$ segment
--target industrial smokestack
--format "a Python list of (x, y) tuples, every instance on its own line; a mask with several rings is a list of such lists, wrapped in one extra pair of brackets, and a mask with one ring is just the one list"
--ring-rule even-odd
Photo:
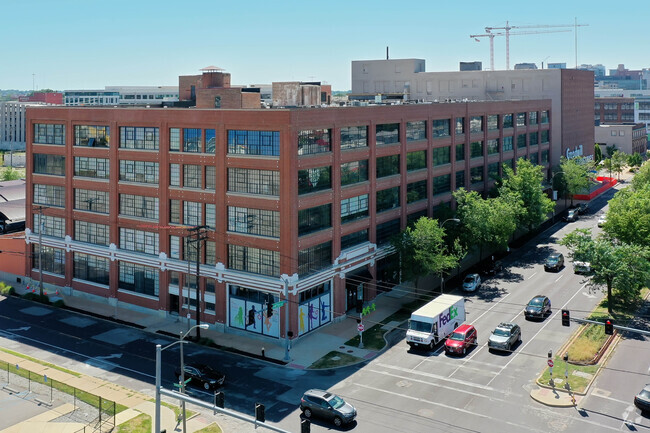
[(386, 50), (386, 60), (389, 60), (389, 48), (387, 45)]

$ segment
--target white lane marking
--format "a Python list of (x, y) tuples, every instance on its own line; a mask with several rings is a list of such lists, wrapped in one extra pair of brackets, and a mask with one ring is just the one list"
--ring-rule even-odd
[(474, 415), (478, 417), (487, 419), (491, 419), (492, 417), (476, 413), (476, 412), (467, 410), (437, 402), (404, 394), (394, 392), (366, 385), (357, 383), (354, 384), (357, 386), (375, 391), (384, 393), (395, 396), (417, 401), (428, 404), (442, 407), (446, 409), (457, 411), (470, 415)]
[(421, 362), (414, 366), (412, 369), (413, 370), (417, 369), (419, 366), (428, 361), (428, 359), (430, 356), (439, 355), (444, 349), (444, 343), (442, 343), (442, 345), (432, 353), (432, 354), (425, 357), (424, 358)]
[(554, 282), (557, 282), (565, 275), (563, 274), (559, 276)]
[[(67, 349), (48, 343), (35, 339), (18, 334), (10, 333), (11, 334), (18, 339), (29, 340), (46, 346), (69, 353), (91, 360), (94, 358), (84, 354), (80, 353)], [(132, 369), (113, 363), (109, 361), (101, 361), (107, 364), (123, 370), (132, 372), (152, 379), (156, 379), (154, 375), (147, 374), (137, 370)]]
[(377, 366), (385, 368), (413, 374), (420, 375), (426, 377), (440, 380), (447, 381), (461, 385), (477, 388), (490, 391), (494, 391), (495, 389), (488, 386), (474, 383), (458, 379), (453, 379), (447, 376), (438, 375), (433, 373), (422, 372), (418, 371), (416, 372), (410, 369), (400, 367), (382, 363), (378, 363)]
[(620, 403), (627, 406), (628, 404), (629, 406), (629, 401), (625, 401), (617, 399), (604, 395), (598, 393), (594, 391), (588, 396), (595, 397), (596, 397)]
[[(536, 336), (544, 330), (546, 326), (548, 326), (556, 316), (560, 313), (561, 309), (564, 309), (569, 302), (579, 294), (583, 290), (587, 283), (585, 283), (561, 308), (554, 313), (538, 331), (538, 332), (534, 334), (532, 338), (529, 339), (525, 345), (521, 347), (521, 350), (515, 352), (513, 357), (501, 368), (500, 374), (509, 364), (513, 362), (522, 351), (534, 340)], [(498, 375), (492, 379), (487, 383), (488, 387)]]
[(538, 272), (535, 272), (527, 278), (528, 280), (534, 277), (537, 273)]

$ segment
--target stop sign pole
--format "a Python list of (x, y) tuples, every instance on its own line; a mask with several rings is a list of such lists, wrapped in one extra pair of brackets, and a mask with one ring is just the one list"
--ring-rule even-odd
[(359, 332), (360, 340), (359, 346), (358, 347), (362, 349), (364, 348), (363, 341), (363, 334), (364, 326), (362, 320), (362, 313), (360, 313), (360, 317), (358, 327), (357, 327)]
[(549, 367), (550, 375), (550, 379), (552, 383), (553, 371), (553, 365), (552, 354), (552, 350), (549, 350), (548, 355), (548, 359), (547, 363)]

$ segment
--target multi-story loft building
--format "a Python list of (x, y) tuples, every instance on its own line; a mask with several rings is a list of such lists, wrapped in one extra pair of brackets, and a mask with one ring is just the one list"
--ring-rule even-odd
[(554, 153), (551, 162), (553, 166), (559, 164), (561, 156), (593, 156), (594, 137), (592, 111), (594, 100), (594, 72), (569, 69), (440, 72), (425, 72), (425, 61), (421, 59), (395, 59), (391, 60), (366, 60), (352, 61), (352, 89), (350, 99), (374, 101), (379, 98), (387, 102), (429, 101), (433, 102), (456, 101), (504, 101), (538, 99), (550, 99), (555, 113), (551, 141), (562, 148)]
[[(44, 282), (66, 288), (66, 293), (167, 314), (196, 317), (196, 244), (185, 245), (188, 228), (204, 225), (209, 228), (199, 258), (200, 320), (228, 332), (247, 332), (275, 340), (286, 335), (285, 314), (295, 338), (328, 323), (355, 307), (358, 295), (369, 301), (387, 284), (389, 239), (409, 222), (450, 204), (452, 191), (462, 187), (485, 192), (502, 172), (502, 164), (514, 166), (520, 156), (550, 169), (551, 156), (561, 148), (551, 140), (555, 123), (551, 100), (529, 100), (380, 106), (243, 110), (158, 108), (37, 108), (28, 110), (27, 251), (30, 255), (42, 248)], [(26, 274), (38, 279), (37, 261), (27, 263)], [(267, 306), (286, 299), (288, 305), (274, 310)], [(42, 230), (42, 247), (37, 243)]]
[(633, 122), (635, 117), (635, 107), (634, 98), (613, 97), (605, 98), (600, 98), (595, 98), (594, 110), (594, 117), (595, 125), (597, 126), (603, 123), (624, 122)]
[(606, 147), (613, 146), (618, 150), (628, 154), (638, 153), (644, 156), (648, 148), (647, 143), (647, 133), (645, 123), (624, 122), (618, 123), (602, 124), (595, 127), (595, 135), (596, 143), (601, 146), (602, 153), (606, 156)]
[(594, 92), (596, 100), (600, 98), (633, 98), (634, 106), (634, 117), (633, 121), (637, 123), (641, 122), (646, 124), (646, 129), (650, 130), (650, 90), (634, 90), (612, 89), (595, 88)]
[(24, 151), (26, 146), (26, 111), (27, 107), (45, 105), (44, 103), (38, 102), (27, 102), (10, 101), (6, 102), (0, 102), (0, 149), (14, 151)]

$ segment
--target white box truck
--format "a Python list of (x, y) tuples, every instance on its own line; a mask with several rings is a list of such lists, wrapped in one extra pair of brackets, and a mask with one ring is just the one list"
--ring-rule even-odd
[(425, 346), (431, 349), (440, 341), (449, 335), (461, 324), (465, 321), (465, 301), (464, 297), (451, 295), (441, 295), (431, 301), (414, 312), (409, 320), (406, 341), (410, 347)]

